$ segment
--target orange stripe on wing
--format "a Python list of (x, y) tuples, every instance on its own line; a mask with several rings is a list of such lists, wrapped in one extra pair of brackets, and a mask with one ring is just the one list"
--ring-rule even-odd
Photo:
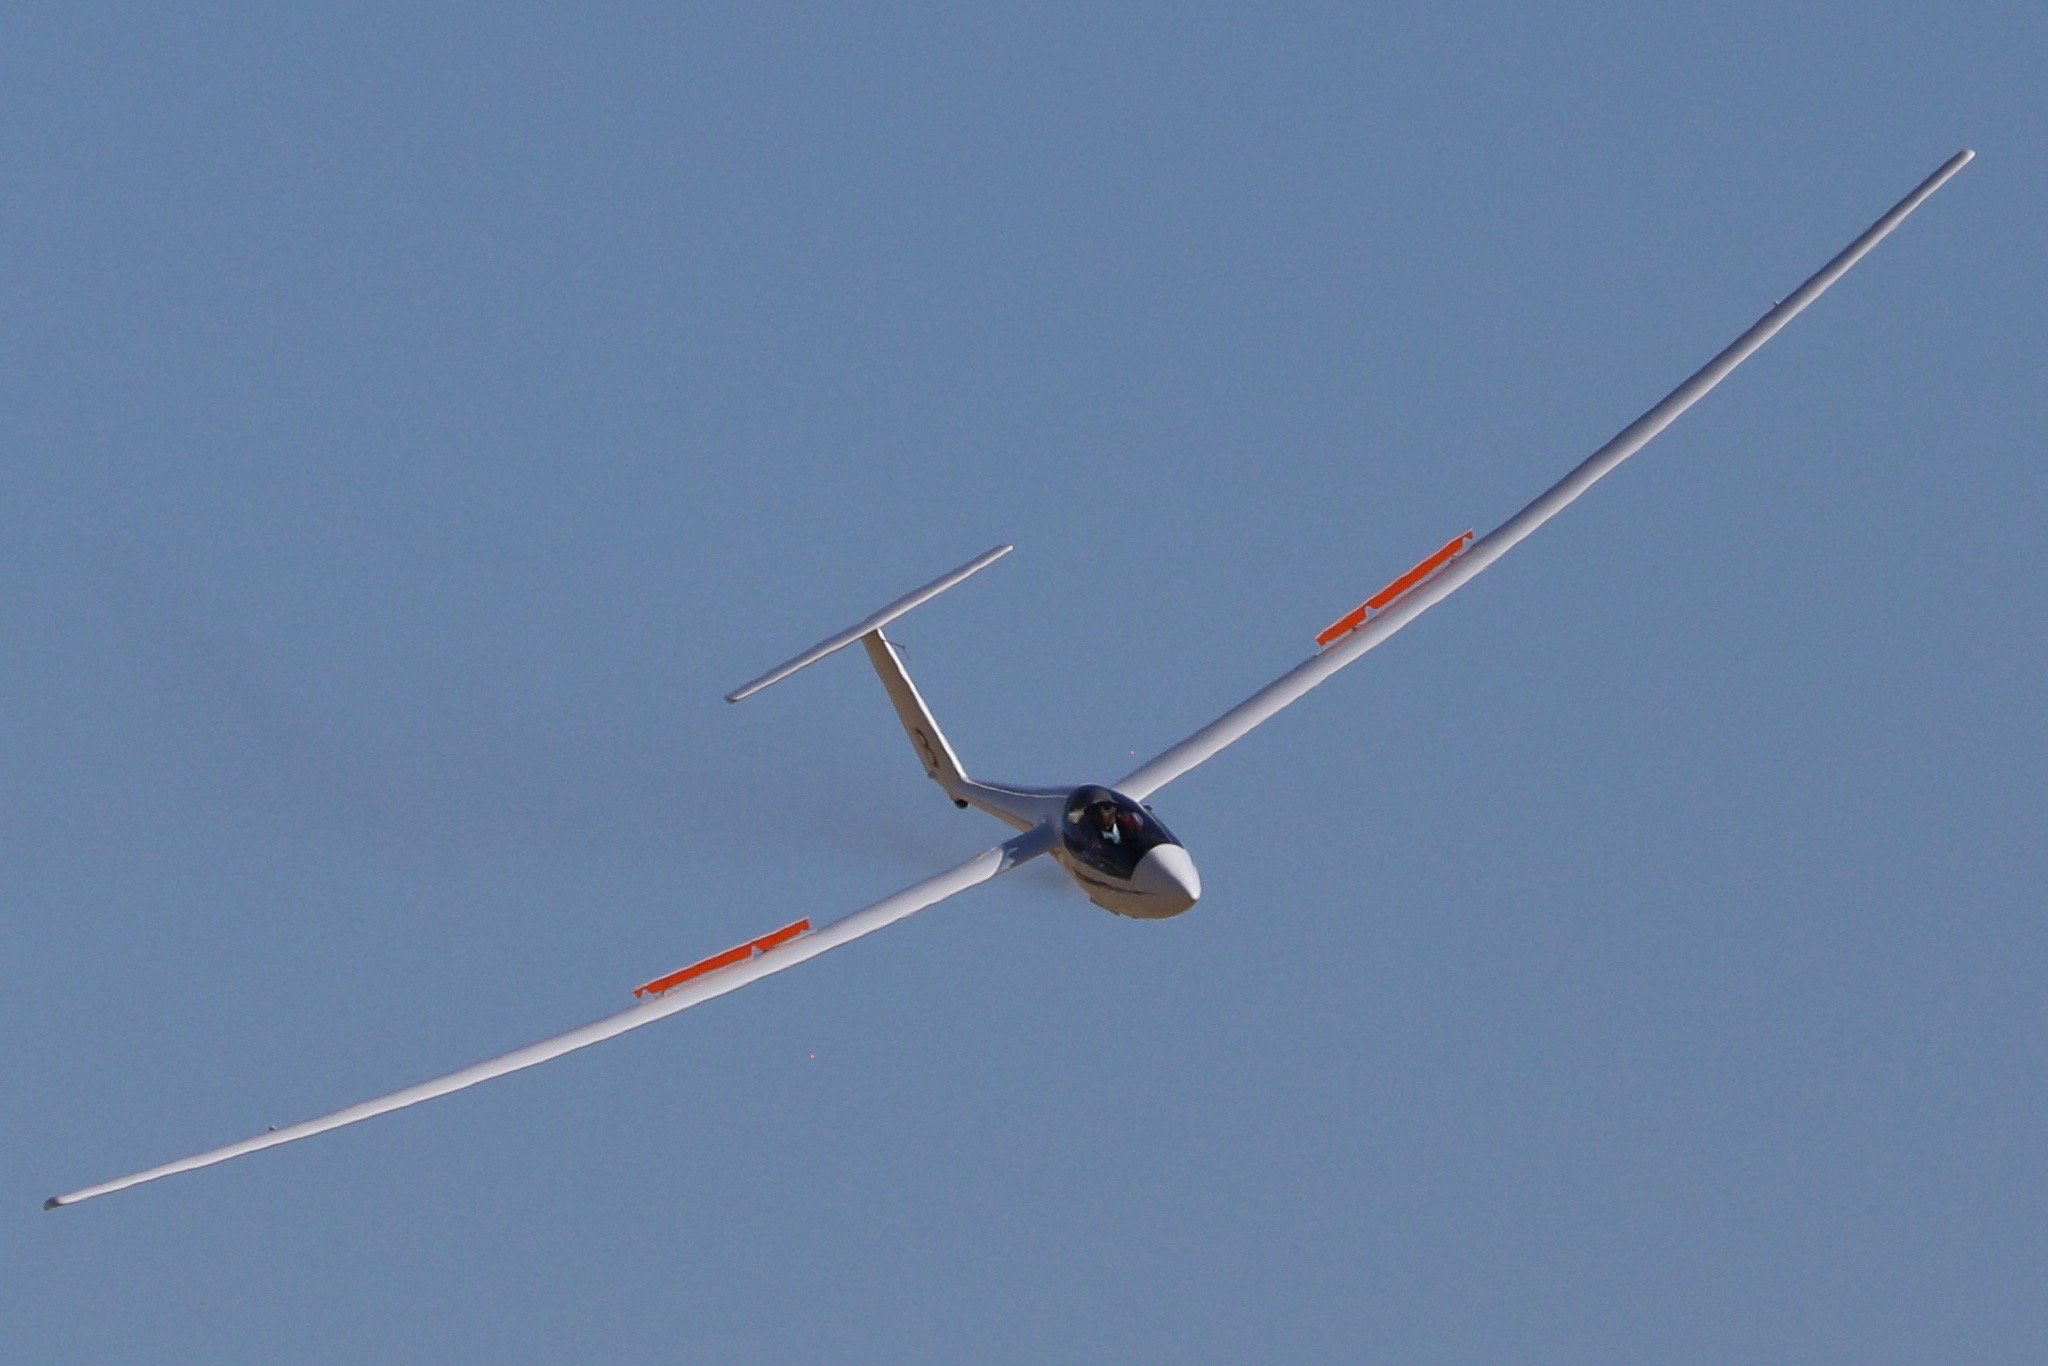
[(752, 944), (745, 944), (704, 959), (635, 988), (634, 993), (637, 997), (660, 994), (694, 978), (751, 958), (753, 951)]
[(1358, 607), (1323, 630), (1315, 637), (1318, 648), (1325, 647), (1356, 629), (1372, 615), (1381, 611), (1466, 550), (1474, 541), (1474, 532), (1469, 530), (1450, 541), (1393, 581)]
[(804, 918), (729, 950), (713, 955), (659, 978), (649, 981), (633, 989), (636, 997), (659, 995), (697, 977), (746, 961), (758, 953), (764, 953), (811, 931), (811, 922)]
[(810, 931), (811, 924), (808, 918), (804, 918), (751, 941), (751, 947), (763, 953)]

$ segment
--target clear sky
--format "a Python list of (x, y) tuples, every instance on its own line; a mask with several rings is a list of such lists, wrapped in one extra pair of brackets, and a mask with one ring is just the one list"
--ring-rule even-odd
[[(2048, 10), (1983, 4), (890, 9), (802, 7), (16, 7), (0, 18), (0, 925), (7, 1098), (0, 1110), (0, 1358), (13, 1362), (683, 1358), (766, 1360), (2037, 1360), (2048, 1337), (2047, 638), (2048, 408)], [(1019, 552), (902, 625), (909, 662), (972, 769), (1025, 782), (1111, 779), (1303, 657), (1315, 631), (1452, 534), (1491, 527), (1665, 392), (1962, 145), (1979, 161), (1651, 451), (1437, 612), (1158, 802), (1203, 870), (1204, 902), (1172, 923), (1120, 922), (1039, 868), (658, 1028), (426, 1108), (53, 1215), (42, 1197), (334, 1108), (610, 1012), (640, 980), (788, 921), (836, 916), (991, 842), (1000, 829), (927, 785), (857, 655), (729, 709), (720, 694), (797, 648), (999, 540)]]

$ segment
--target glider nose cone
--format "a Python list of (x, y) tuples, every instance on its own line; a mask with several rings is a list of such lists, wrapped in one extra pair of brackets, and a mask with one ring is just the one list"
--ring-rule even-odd
[(1184, 848), (1176, 844), (1161, 844), (1147, 852), (1136, 867), (1132, 880), (1134, 887), (1145, 895), (1151, 914), (1163, 916), (1179, 914), (1193, 906), (1202, 894), (1200, 876), (1190, 856)]

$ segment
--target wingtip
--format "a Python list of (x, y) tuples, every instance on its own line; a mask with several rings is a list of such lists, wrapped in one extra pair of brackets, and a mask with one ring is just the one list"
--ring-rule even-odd
[(64, 1203), (61, 1197), (54, 1196), (47, 1198), (43, 1205), (45, 1211), (53, 1210), (61, 1207)]

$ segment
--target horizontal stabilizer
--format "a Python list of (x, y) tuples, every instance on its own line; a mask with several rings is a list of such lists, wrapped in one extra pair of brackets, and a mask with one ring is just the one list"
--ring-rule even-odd
[(1014, 547), (1004, 543), (993, 548), (958, 568), (907, 594), (853, 626), (832, 636), (730, 693), (724, 699), (730, 703), (735, 703), (848, 646), (971, 576), (1011, 551)]

